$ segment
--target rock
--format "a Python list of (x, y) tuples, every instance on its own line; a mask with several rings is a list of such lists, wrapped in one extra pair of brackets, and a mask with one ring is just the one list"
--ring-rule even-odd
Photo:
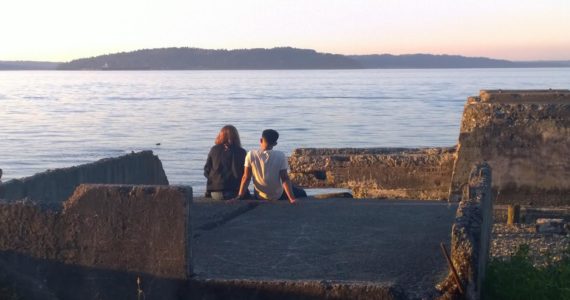
[(566, 224), (563, 219), (551, 219), (541, 218), (536, 220), (536, 230), (539, 234), (540, 233), (566, 234)]
[(529, 256), (534, 266), (539, 267), (547, 266), (551, 263), (555, 263), (566, 257), (569, 257), (566, 251), (570, 245), (570, 239), (568, 235), (560, 234), (543, 234), (536, 232), (536, 224), (519, 224), (512, 226), (505, 224), (494, 224), (493, 233), (493, 241), (490, 254), (493, 259), (508, 260), (514, 255), (521, 245), (527, 245), (529, 248)]

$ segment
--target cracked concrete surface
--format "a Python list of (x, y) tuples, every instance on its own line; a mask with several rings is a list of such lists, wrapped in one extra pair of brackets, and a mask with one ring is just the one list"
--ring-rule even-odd
[[(194, 243), (193, 248), (194, 268), (197, 278), (219, 279), (282, 280), (319, 280), (381, 282), (397, 285), (412, 294), (431, 290), (435, 284), (447, 274), (446, 264), (439, 250), (439, 242), (449, 243), (451, 228), (457, 206), (443, 202), (336, 199), (320, 200), (306, 199), (293, 206), (285, 202), (263, 203), (241, 202), (237, 204), (215, 203), (208, 201), (195, 201), (193, 209)], [(207, 224), (219, 224), (212, 227)]]

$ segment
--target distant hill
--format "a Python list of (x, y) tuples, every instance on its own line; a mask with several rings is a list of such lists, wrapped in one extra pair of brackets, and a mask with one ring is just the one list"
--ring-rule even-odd
[(383, 54), (379, 55), (368, 55), (348, 56), (361, 64), (365, 68), (507, 68), (516, 67), (516, 63), (508, 60), (502, 60), (480, 57), (469, 57), (454, 55), (442, 55), (420, 54), (398, 55)]
[(542, 68), (551, 67), (555, 68), (566, 67), (570, 67), (570, 61), (525, 61), (523, 62), (519, 61), (515, 64), (519, 67), (534, 68), (539, 67), (537, 68), (544, 67)]
[(278, 69), (391, 69), (432, 68), (527, 68), (550, 67), (570, 67), (570, 61), (514, 61), (495, 59), (483, 57), (468, 57), (456, 55), (413, 54), (399, 55), (384, 54), (370, 55), (345, 55), (321, 53), (314, 50), (286, 47), (267, 49), (262, 48), (231, 50), (213, 50), (185, 47), (187, 48), (168, 48), (146, 49), (129, 52), (124, 52), (79, 59), (64, 63), (18, 61), (14, 62), (0, 61), (0, 70), (51, 70), (55, 69), (64, 70), (249, 70)]
[(24, 61), (0, 61), (0, 70), (55, 70), (61, 64), (56, 62), (46, 62)]
[(355, 60), (364, 68), (376, 69), (391, 68), (403, 69), (408, 68), (501, 68), (514, 68), (537, 67), (570, 67), (570, 61), (538, 61), (522, 62), (494, 59), (483, 57), (468, 57), (456, 55), (411, 54), (403, 55), (379, 54), (381, 55), (353, 55), (349, 57)]
[(89, 58), (75, 60), (60, 65), (58, 69), (65, 70), (213, 70), (260, 69), (341, 69), (360, 68), (359, 64), (348, 57), (342, 55), (323, 53), (319, 53), (313, 50), (299, 49), (285, 47), (283, 48), (261, 49), (225, 50), (210, 50), (195, 48), (173, 48), (149, 49), (105, 55)]

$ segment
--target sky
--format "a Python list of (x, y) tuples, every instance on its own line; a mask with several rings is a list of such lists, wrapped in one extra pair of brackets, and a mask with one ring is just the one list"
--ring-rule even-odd
[(570, 0), (296, 0), (30, 0), (1, 0), (0, 5), (0, 60), (68, 61), (73, 59), (144, 48), (179, 47), (195, 47), (212, 49), (267, 48), (286, 46), (314, 49), (321, 52), (345, 54), (403, 54), (416, 53), (453, 54), (490, 57), (514, 60), (570, 60)]

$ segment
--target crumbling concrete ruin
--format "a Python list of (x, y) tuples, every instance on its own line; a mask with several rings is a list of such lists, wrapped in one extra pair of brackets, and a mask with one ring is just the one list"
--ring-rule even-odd
[(483, 90), (478, 97), (469, 97), (464, 109), (458, 146), (447, 148), (403, 149), (399, 148), (351, 149), (296, 149), (290, 158), (292, 178), (299, 185), (309, 187), (335, 187), (352, 189), (355, 197), (406, 198), (430, 200), (439, 199), (460, 200), (463, 188), (468, 184), (468, 176), (474, 164), (485, 161), (496, 171), (493, 180), (493, 193), (495, 202), (499, 204), (531, 204), (547, 206), (566, 205), (570, 204), (570, 129), (570, 90), (539, 90), (525, 91), (503, 90)]
[[(176, 298), (191, 272), (189, 209), (192, 198), (192, 190), (188, 187), (169, 186), (160, 160), (149, 151), (144, 151), (75, 167), (50, 171), (19, 180), (11, 180), (0, 185), (0, 259), (0, 275), (9, 280), (20, 296), (29, 299), (134, 299), (139, 292), (150, 298)], [(124, 185), (107, 185), (113, 183)]]
[(437, 200), (446, 199), (448, 195), (455, 156), (455, 148), (431, 148), (417, 149), (395, 148), (349, 149), (295, 149), (289, 160), (292, 180), (301, 186), (312, 187), (334, 187), (351, 189), (357, 198), (395, 198)]
[(486, 161), (494, 171), (493, 188), (496, 204), (530, 204), (546, 206), (570, 205), (570, 91), (566, 90), (520, 91), (494, 90), (481, 92), (479, 97), (470, 97), (465, 106), (461, 126), (457, 156), (452, 179), (450, 198), (457, 199), (461, 193), (461, 188), (467, 181), (470, 170), (475, 162)]

